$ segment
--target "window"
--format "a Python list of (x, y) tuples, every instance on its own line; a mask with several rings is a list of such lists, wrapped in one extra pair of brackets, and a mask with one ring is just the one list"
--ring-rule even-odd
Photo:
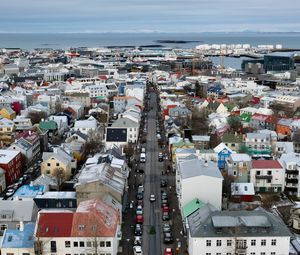
[(251, 246), (256, 246), (256, 240), (251, 240)]
[(267, 171), (267, 175), (272, 175), (272, 171)]
[(272, 239), (271, 241), (271, 245), (274, 246), (276, 246), (276, 242), (277, 240), (276, 239)]
[(271, 252), (271, 255), (276, 255), (276, 252)]
[(14, 253), (7, 253), (7, 255), (14, 255)]
[(100, 241), (100, 247), (105, 247), (105, 242), (104, 241)]
[(256, 175), (260, 175), (260, 171), (256, 171)]
[(47, 163), (47, 166), (50, 167), (51, 165), (51, 163)]
[(216, 246), (222, 246), (222, 241), (221, 240), (217, 240), (216, 242)]
[(80, 247), (84, 247), (85, 246), (83, 241), (80, 241), (79, 244)]
[(216, 255), (221, 255), (221, 253), (216, 253)]
[(237, 175), (237, 171), (233, 171), (233, 175), (236, 176)]
[(232, 246), (232, 240), (227, 240), (227, 246)]
[(56, 241), (51, 241), (50, 244), (51, 252), (56, 253), (57, 251), (56, 245)]
[(73, 201), (69, 201), (69, 207), (73, 207)]
[(7, 229), (7, 225), (5, 224), (1, 224), (0, 227), (0, 231), (3, 231)]
[(92, 245), (92, 244), (89, 240), (86, 245), (87, 247), (91, 247)]
[(266, 253), (265, 252), (261, 252), (261, 255), (266, 255)]
[(206, 240), (206, 245), (207, 247), (211, 246), (211, 240)]
[(58, 163), (56, 163), (56, 166), (59, 167), (61, 165)]
[(78, 229), (80, 230), (84, 230), (84, 225), (80, 224), (79, 226), (78, 224)]
[(250, 255), (255, 255), (255, 252), (251, 252)]
[(261, 246), (266, 246), (266, 240), (264, 239), (262, 240), (261, 241)]
[(65, 247), (68, 248), (71, 246), (71, 245), (70, 241), (65, 241)]
[(226, 253), (226, 255), (231, 255), (231, 253)]
[(78, 247), (78, 242), (74, 242), (73, 245), (74, 247)]
[(106, 242), (106, 247), (111, 247), (111, 242), (109, 241)]
[(206, 253), (206, 255), (211, 255), (211, 253)]
[(22, 255), (30, 255), (30, 253), (22, 253)]

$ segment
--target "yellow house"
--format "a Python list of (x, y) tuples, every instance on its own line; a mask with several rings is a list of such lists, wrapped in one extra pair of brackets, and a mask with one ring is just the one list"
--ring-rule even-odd
[(73, 172), (76, 170), (77, 162), (70, 154), (66, 153), (63, 149), (59, 148), (55, 148), (58, 149), (54, 152), (44, 152), (43, 155), (43, 161), (41, 164), (41, 173), (44, 174), (50, 175), (56, 178), (60, 181), (62, 181), (69, 180)]
[(173, 144), (172, 145), (171, 152), (172, 150), (172, 162), (175, 163), (176, 155), (175, 151), (180, 148), (183, 149), (187, 149), (196, 147), (193, 145), (195, 144), (188, 141), (186, 141), (182, 140), (178, 142)]
[(4, 118), (11, 120), (15, 119), (16, 117), (16, 112), (12, 110), (12, 108), (8, 106), (9, 107), (3, 107), (0, 111), (0, 115)]

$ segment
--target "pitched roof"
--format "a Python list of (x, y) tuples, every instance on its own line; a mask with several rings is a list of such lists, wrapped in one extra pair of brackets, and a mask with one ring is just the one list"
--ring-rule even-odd
[(106, 139), (107, 142), (126, 142), (127, 140), (127, 128), (107, 128), (107, 132)]
[(56, 211), (50, 212), (42, 212), (44, 211), (40, 212), (37, 224), (38, 225), (36, 235), (38, 237), (69, 237), (71, 236), (72, 226), (73, 216), (73, 212), (69, 211), (60, 212)]
[(48, 130), (56, 130), (57, 128), (57, 123), (54, 121), (43, 121), (41, 122), (40, 122), (39, 126), (41, 129)]
[(197, 198), (196, 198), (192, 200), (184, 206), (183, 207), (182, 209), (184, 218), (188, 217), (190, 215), (196, 211), (198, 209), (205, 205), (202, 201)]
[(277, 160), (253, 160), (252, 163), (252, 168), (257, 169), (262, 169), (275, 168), (273, 169), (283, 168), (279, 161)]

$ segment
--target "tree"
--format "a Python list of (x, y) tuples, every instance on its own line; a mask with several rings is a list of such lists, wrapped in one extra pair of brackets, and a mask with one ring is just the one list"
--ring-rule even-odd
[(192, 132), (195, 135), (206, 135), (208, 132), (207, 116), (206, 116), (205, 112), (201, 111), (197, 110), (199, 109), (194, 108), (192, 112), (192, 116), (190, 122), (191, 122)]
[(61, 186), (63, 182), (64, 182), (66, 178), (66, 174), (64, 169), (62, 167), (58, 167), (54, 169), (52, 175), (56, 178), (58, 185), (60, 191), (61, 187)]
[(227, 121), (230, 127), (230, 131), (231, 130), (234, 132), (239, 132), (242, 128), (241, 120), (239, 116), (231, 116), (229, 117), (228, 117)]
[(101, 133), (95, 132), (90, 132), (89, 134), (89, 138), (85, 145), (85, 155), (89, 155), (94, 156), (98, 151), (99, 153), (102, 147), (102, 138), (100, 134)]
[(205, 96), (204, 89), (203, 85), (200, 85), (199, 81), (196, 81), (195, 86), (195, 92), (196, 96), (201, 97), (199, 98), (204, 98)]
[(42, 111), (38, 112), (34, 111), (32, 111), (28, 113), (28, 117), (30, 118), (33, 125), (35, 124), (39, 124), (42, 119), (46, 119), (47, 117), (47, 113)]
[(63, 111), (63, 107), (61, 101), (57, 100), (55, 103), (55, 113), (59, 113)]

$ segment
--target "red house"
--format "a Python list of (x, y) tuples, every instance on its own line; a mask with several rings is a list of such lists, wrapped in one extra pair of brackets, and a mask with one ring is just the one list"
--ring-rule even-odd
[(22, 175), (22, 157), (21, 152), (17, 151), (9, 150), (0, 150), (0, 168), (2, 168), (5, 172), (5, 176), (6, 186), (10, 185), (17, 179)]

